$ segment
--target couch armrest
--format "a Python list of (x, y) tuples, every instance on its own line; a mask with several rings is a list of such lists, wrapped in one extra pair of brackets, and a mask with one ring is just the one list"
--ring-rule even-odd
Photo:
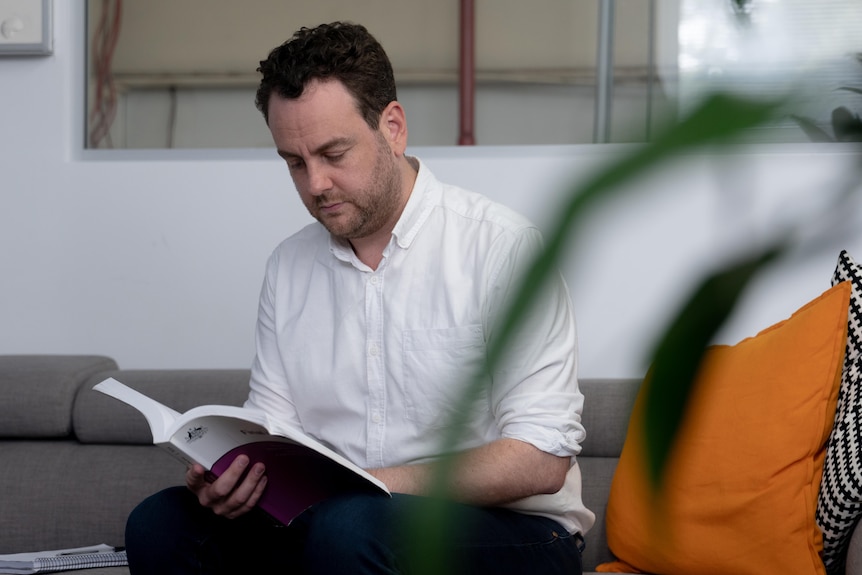
[(72, 406), (77, 393), (82, 384), (95, 374), (118, 368), (113, 359), (103, 356), (69, 355), (0, 355), (0, 437), (11, 438), (46, 438), (68, 437), (72, 428)]
[(862, 529), (859, 528), (858, 522), (849, 544), (845, 574), (848, 575), (862, 575)]

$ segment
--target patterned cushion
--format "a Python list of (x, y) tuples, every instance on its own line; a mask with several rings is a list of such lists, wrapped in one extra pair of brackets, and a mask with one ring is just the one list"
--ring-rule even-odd
[(854, 528), (862, 514), (862, 419), (862, 383), (859, 376), (862, 371), (862, 267), (855, 263), (846, 250), (842, 251), (832, 279), (832, 285), (848, 280), (852, 287), (848, 318), (847, 344), (835, 422), (829, 441), (816, 514), (816, 520), (823, 533), (824, 545), (822, 556), (829, 575), (844, 573), (847, 547)]

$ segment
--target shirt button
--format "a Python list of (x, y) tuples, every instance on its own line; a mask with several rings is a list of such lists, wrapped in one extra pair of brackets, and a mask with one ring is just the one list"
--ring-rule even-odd
[(375, 344), (371, 344), (369, 348), (369, 353), (370, 355), (375, 357), (379, 355), (379, 347)]
[(376, 424), (379, 424), (381, 421), (381, 417), (378, 412), (377, 414), (376, 412), (372, 414), (372, 422)]
[(371, 284), (375, 286), (379, 284), (379, 278), (377, 275), (373, 275), (369, 280)]

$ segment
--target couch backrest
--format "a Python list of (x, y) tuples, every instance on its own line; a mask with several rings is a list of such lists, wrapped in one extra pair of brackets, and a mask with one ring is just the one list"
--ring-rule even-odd
[(72, 407), (81, 384), (94, 374), (118, 368), (113, 359), (101, 356), (38, 355), (0, 355), (0, 438), (56, 438), (69, 436), (72, 431)]
[(586, 548), (583, 555), (584, 571), (593, 571), (598, 563), (614, 560), (607, 546), (605, 523), (605, 512), (611, 484), (626, 435), (630, 414), (640, 387), (641, 379), (581, 379), (580, 386), (585, 398), (582, 420), (586, 430), (586, 437), (578, 460), (582, 477), (582, 495), (585, 505), (596, 514), (596, 523), (586, 535)]
[(582, 415), (582, 421), (586, 430), (586, 439), (583, 443), (581, 457), (619, 457), (625, 440), (629, 419), (641, 382), (639, 378), (585, 378), (580, 381), (580, 388), (585, 397), (585, 403)]

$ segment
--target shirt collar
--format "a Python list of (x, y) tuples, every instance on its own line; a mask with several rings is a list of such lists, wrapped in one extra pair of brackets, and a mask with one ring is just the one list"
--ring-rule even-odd
[[(391, 239), (383, 254), (385, 260), (395, 244), (402, 249), (408, 249), (419, 232), (438, 200), (440, 192), (439, 184), (434, 176), (421, 160), (417, 158), (419, 166), (413, 188), (403, 211), (393, 230)], [(338, 239), (330, 235), (330, 252), (337, 258), (343, 261), (356, 263), (358, 261), (348, 241)]]
[(408, 249), (430, 214), (439, 197), (440, 191), (439, 186), (435, 177), (422, 161), (417, 158), (419, 165), (417, 176), (411, 194), (399, 220), (393, 230), (393, 240), (401, 249)]

